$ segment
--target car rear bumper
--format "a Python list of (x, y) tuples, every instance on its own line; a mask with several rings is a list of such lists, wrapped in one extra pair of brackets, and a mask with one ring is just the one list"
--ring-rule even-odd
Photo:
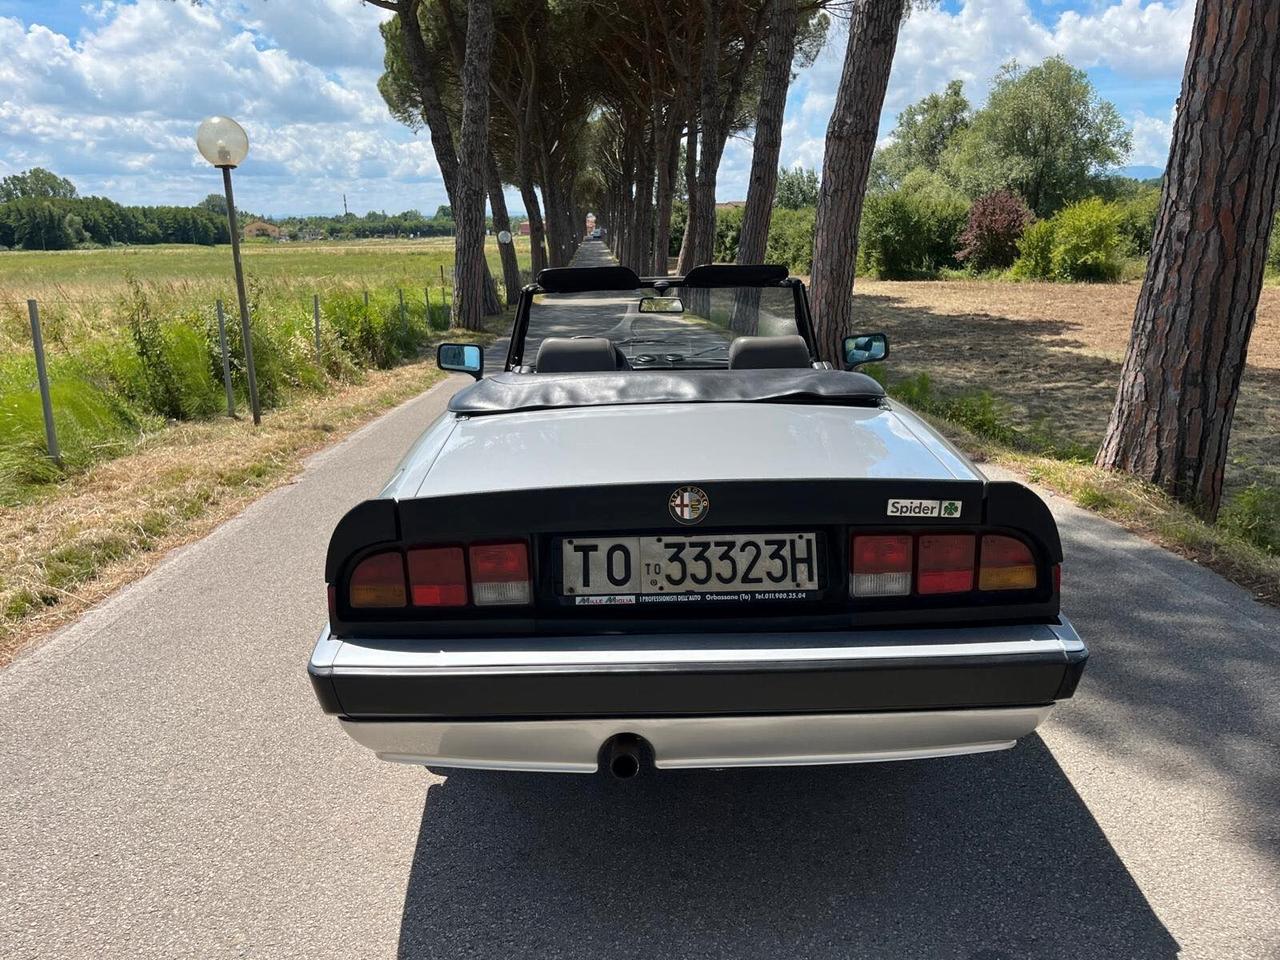
[(317, 643), (308, 671), (324, 710), (339, 716), (349, 734), (386, 759), (442, 765), (535, 770), (594, 770), (601, 744), (618, 733), (634, 734), (649, 741), (658, 767), (848, 762), (945, 755), (1006, 747), (1036, 727), (1056, 701), (1072, 696), (1089, 653), (1067, 620), (1058, 623), (969, 627), (946, 630), (890, 630), (784, 634), (568, 637), (505, 642), (460, 640), (426, 649), (423, 641), (335, 639), (325, 630)]
[(446, 767), (519, 771), (596, 773), (601, 746), (620, 734), (639, 737), (648, 743), (656, 767), (663, 769), (751, 766), (835, 764), (928, 758), (1006, 749), (1038, 726), (1052, 710), (1051, 706), (989, 709), (831, 714), (584, 719), (564, 720), (425, 722), (342, 721), (343, 730), (383, 760)]

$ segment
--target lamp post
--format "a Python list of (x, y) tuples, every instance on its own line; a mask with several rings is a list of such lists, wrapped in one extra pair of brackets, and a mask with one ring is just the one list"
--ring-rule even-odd
[(232, 186), (231, 170), (242, 163), (248, 152), (249, 145), (246, 133), (235, 120), (215, 115), (203, 121), (198, 128), (196, 139), (197, 148), (203, 157), (214, 166), (222, 170), (230, 237), (240, 313), (250, 404), (254, 425), (260, 424), (260, 411), (252, 346), (249, 312), (241, 261), (237, 218)]

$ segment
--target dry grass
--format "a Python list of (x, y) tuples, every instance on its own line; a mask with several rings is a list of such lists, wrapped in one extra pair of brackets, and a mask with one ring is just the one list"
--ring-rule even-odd
[(167, 550), (201, 537), (256, 498), (294, 477), (306, 455), (346, 434), (384, 410), (421, 392), (442, 377), (432, 361), (422, 361), (392, 370), (370, 372), (359, 384), (339, 386), (335, 391), (265, 415), (258, 430), (243, 421), (222, 420), (176, 425), (144, 439), (132, 454), (99, 465), (60, 484), (38, 501), (0, 512), (0, 666), (23, 648), (154, 566)]
[[(1112, 406), (1140, 285), (1023, 284), (979, 281), (882, 282), (859, 279), (856, 313), (859, 328), (885, 330), (890, 334), (894, 354), (888, 365), (891, 378), (926, 372), (941, 395), (987, 389), (1003, 403), (1003, 413), (1013, 425), (1045, 431), (1082, 446), (1095, 448), (1100, 443)], [(1229, 494), (1254, 480), (1280, 485), (1280, 287), (1264, 288), (1234, 424), (1226, 481)]]
[[(998, 282), (883, 282), (858, 280), (857, 316), (859, 329), (888, 331), (894, 348), (886, 372), (892, 380), (924, 372), (940, 398), (984, 390), (997, 399), (1000, 420), (1043, 443), (1097, 449), (1109, 417), (1140, 287), (1136, 284), (1109, 285), (1018, 284)], [(1261, 600), (1280, 605), (1280, 560), (1221, 526), (1208, 525), (1159, 490), (1130, 477), (1094, 468), (1092, 464), (1030, 455), (973, 434), (954, 423), (934, 421), (976, 459), (996, 462), (1240, 583)], [(1263, 291), (1233, 428), (1226, 482), (1228, 498), (1254, 481), (1280, 486), (1280, 287), (1266, 286)]]

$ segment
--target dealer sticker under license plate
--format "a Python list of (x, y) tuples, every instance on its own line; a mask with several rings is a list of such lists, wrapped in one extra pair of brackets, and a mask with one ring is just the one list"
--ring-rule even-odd
[(562, 543), (562, 593), (580, 605), (601, 605), (704, 600), (792, 600), (809, 598), (818, 588), (818, 546), (815, 532), (685, 537), (566, 538)]

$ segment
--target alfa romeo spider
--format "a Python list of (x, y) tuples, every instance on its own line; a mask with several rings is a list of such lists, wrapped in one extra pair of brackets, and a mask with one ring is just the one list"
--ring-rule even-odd
[(631, 775), (645, 769), (848, 763), (938, 757), (1007, 748), (1034, 730), (1078, 686), (1088, 650), (1060, 609), (1061, 542), (1053, 517), (1032, 489), (990, 478), (860, 367), (888, 358), (888, 338), (871, 332), (845, 339), (842, 370), (821, 361), (804, 284), (781, 267), (706, 265), (682, 277), (642, 278), (622, 267), (547, 269), (521, 293), (502, 368), (486, 375), (484, 349), (463, 342), (438, 347), (439, 366), (475, 377), (412, 447), (379, 495), (352, 508), (332, 533), (325, 565), (329, 615), (307, 668), (320, 704), (352, 738), (387, 760), (441, 767)]

